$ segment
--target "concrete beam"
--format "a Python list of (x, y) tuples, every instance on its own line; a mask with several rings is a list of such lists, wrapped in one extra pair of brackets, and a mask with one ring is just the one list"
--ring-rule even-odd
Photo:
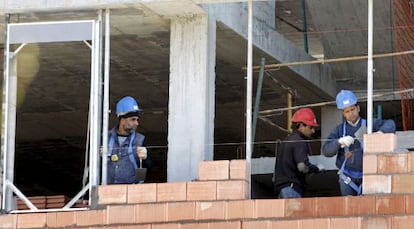
[[(0, 14), (13, 13), (20, 13), (38, 11), (55, 11), (73, 9), (83, 10), (86, 9), (124, 8), (145, 5), (152, 5), (150, 4), (158, 5), (163, 4), (166, 8), (169, 4), (172, 7), (169, 12), (162, 11), (168, 15), (176, 10), (181, 11), (187, 11), (184, 13), (197, 13), (197, 11), (189, 11), (192, 9), (197, 9), (193, 7), (201, 4), (218, 3), (241, 2), (245, 2), (248, 0), (87, 0), (89, 1), (81, 0), (64, 1), (58, 0), (16, 0), (12, 1), (6, 0), (0, 0)], [(176, 6), (181, 6), (180, 8), (176, 8)], [(258, 0), (261, 1), (266, 1), (264, 0)]]
[[(263, 2), (259, 2), (254, 5), (254, 13), (253, 11), (254, 21), (253, 42), (254, 46), (278, 61), (280, 63), (315, 60), (313, 57), (297, 47), (290, 41), (274, 29), (271, 25), (267, 24), (268, 19), (261, 6), (268, 3)], [(290, 85), (294, 85), (296, 89), (304, 95), (311, 95), (315, 101), (330, 100), (336, 96), (336, 83), (332, 76), (329, 64), (316, 64), (312, 65), (304, 65), (282, 68), (278, 71), (281, 81)], [(234, 3), (232, 4), (214, 4), (203, 6), (204, 9), (214, 16), (221, 22), (238, 34), (247, 40), (247, 4), (242, 4)]]

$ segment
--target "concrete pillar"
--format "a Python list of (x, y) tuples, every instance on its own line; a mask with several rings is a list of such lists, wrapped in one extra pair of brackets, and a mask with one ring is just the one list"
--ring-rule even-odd
[(216, 20), (206, 15), (193, 15), (185, 17), (175, 17), (171, 19), (170, 66), (169, 102), (168, 133), (168, 144), (167, 177), (168, 182), (179, 181), (188, 181), (197, 178), (198, 170), (198, 162), (213, 159), (215, 90), (215, 58), (216, 36)]
[[(337, 109), (336, 105), (334, 106), (323, 106), (321, 109), (321, 136), (322, 140), (321, 143), (321, 147), (322, 147), (331, 131), (339, 124), (343, 122), (343, 118), (342, 113), (341, 111)], [(320, 156), (317, 156), (311, 159), (311, 162), (316, 164), (320, 163), (324, 165), (326, 169), (330, 170), (335, 169), (337, 169), (335, 164), (336, 160), (336, 156), (330, 158), (326, 157), (321, 154)], [(322, 153), (322, 148), (321, 151)]]
[[(323, 106), (321, 109), (321, 135), (322, 139), (326, 139), (326, 138), (333, 129), (339, 124), (343, 122), (343, 118), (342, 113), (340, 110), (338, 110), (336, 106)], [(322, 146), (323, 144), (325, 142), (322, 142)]]

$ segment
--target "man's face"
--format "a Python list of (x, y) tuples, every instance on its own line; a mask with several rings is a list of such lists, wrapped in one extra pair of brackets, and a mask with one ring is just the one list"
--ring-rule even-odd
[(131, 116), (133, 117), (130, 117), (122, 119), (122, 124), (121, 122), (122, 127), (126, 132), (131, 133), (135, 131), (139, 125), (139, 117), (135, 116)]
[(300, 128), (299, 126), (299, 131), (304, 135), (309, 138), (313, 137), (312, 136), (315, 132), (315, 127), (309, 125), (301, 124)]
[(354, 105), (349, 107), (348, 107), (343, 110), (343, 115), (347, 121), (352, 122), (350, 123), (355, 123), (359, 118), (360, 107), (358, 105)]

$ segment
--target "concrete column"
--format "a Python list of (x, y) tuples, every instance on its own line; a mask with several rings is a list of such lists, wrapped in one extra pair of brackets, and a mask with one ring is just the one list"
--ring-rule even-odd
[(215, 58), (216, 36), (216, 24), (215, 19), (205, 15), (193, 15), (185, 17), (175, 17), (171, 19), (170, 64), (169, 106), (168, 129), (168, 148), (167, 171), (167, 178), (169, 182), (178, 181), (188, 181), (197, 178), (198, 168), (198, 164), (200, 161), (213, 159), (215, 90)]

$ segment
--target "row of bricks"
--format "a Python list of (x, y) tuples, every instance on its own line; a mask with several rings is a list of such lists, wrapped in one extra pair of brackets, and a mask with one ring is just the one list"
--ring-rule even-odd
[(203, 181), (181, 182), (159, 183), (151, 183), (135, 185), (136, 184), (126, 185), (112, 185), (98, 186), (93, 199), (98, 205), (117, 204), (126, 204), (143, 203), (160, 202), (183, 201), (192, 201), (205, 200), (209, 201), (214, 200), (224, 200), (247, 199), (250, 197), (250, 188), (249, 183), (245, 180), (222, 180), (220, 181)]
[(31, 228), (54, 227), (84, 227), (106, 225), (170, 223), (192, 223), (210, 221), (257, 220), (285, 220), (304, 219), (314, 217), (355, 217), (363, 215), (375, 217), (379, 215), (383, 216), (414, 215), (414, 195), (382, 195), (380, 196), (338, 197), (306, 198), (296, 199), (267, 199), (202, 202), (172, 202), (129, 205), (113, 205), (101, 210), (37, 213), (0, 215), (1, 225), (5, 228)]
[(362, 189), (364, 195), (371, 194), (375, 195), (378, 194), (410, 194), (414, 193), (414, 174), (396, 174), (392, 175), (363, 175), (363, 185)]
[(407, 152), (409, 153), (377, 154), (368, 154), (364, 156), (363, 163), (363, 168), (364, 174), (387, 174), (406, 173), (410, 173), (414, 172), (414, 152)]
[[(411, 229), (414, 222), (414, 215), (406, 215), (404, 216), (376, 216), (372, 217), (322, 218), (307, 219), (285, 220), (244, 220), (226, 221), (206, 222), (184, 223), (143, 224), (114, 226), (109, 225), (88, 227), (79, 227), (77, 228), (99, 229), (97, 228), (114, 229), (258, 229), (256, 228), (265, 229), (285, 228), (294, 229), (346, 229), (350, 228), (357, 229), (385, 228), (400, 229)], [(7, 229), (19, 228), (17, 227), (11, 227)]]

